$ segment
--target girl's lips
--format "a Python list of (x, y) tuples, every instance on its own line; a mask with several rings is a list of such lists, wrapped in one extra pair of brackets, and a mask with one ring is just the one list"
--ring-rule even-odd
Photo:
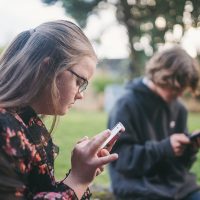
[(69, 108), (73, 107), (74, 103), (71, 103), (69, 106)]

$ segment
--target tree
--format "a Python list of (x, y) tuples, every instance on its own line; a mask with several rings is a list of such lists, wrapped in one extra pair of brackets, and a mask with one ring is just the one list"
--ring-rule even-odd
[[(171, 39), (171, 42), (178, 43), (180, 42), (181, 37), (184, 33), (187, 30), (191, 27), (200, 27), (200, 4), (199, 0), (41, 0), (48, 4), (53, 3), (57, 1), (62, 1), (64, 7), (67, 13), (71, 15), (80, 25), (82, 27), (86, 26), (88, 17), (92, 14), (98, 14), (98, 11), (102, 9), (106, 5), (111, 4), (116, 7), (116, 18), (118, 22), (122, 24), (126, 27), (129, 40), (130, 56), (131, 66), (134, 76), (140, 75), (144, 61), (147, 57), (157, 50), (159, 46), (165, 43), (167, 36)], [(173, 32), (175, 29), (179, 30), (179, 37), (173, 37)], [(145, 40), (145, 45), (143, 44)]]

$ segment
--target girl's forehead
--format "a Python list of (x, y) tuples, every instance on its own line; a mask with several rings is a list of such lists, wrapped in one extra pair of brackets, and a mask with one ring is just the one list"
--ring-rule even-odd
[(85, 76), (85, 78), (89, 79), (91, 75), (93, 75), (94, 72), (96, 68), (97, 61), (94, 59), (90, 57), (83, 57), (77, 64), (72, 67), (73, 70), (76, 70), (76, 72), (80, 73)]

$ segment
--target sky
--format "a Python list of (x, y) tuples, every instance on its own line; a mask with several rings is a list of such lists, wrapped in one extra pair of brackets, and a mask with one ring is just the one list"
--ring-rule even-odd
[[(24, 30), (31, 29), (44, 22), (52, 20), (62, 19), (66, 19), (72, 21), (76, 23), (73, 19), (66, 15), (66, 14), (60, 3), (50, 6), (43, 4), (41, 0), (0, 0), (0, 25), (1, 29), (0, 34), (0, 46), (5, 46), (19, 33)], [(92, 42), (94, 47), (99, 58), (124, 58), (128, 56), (128, 40), (125, 28), (117, 23), (115, 17), (115, 8), (111, 6), (109, 8), (104, 10), (97, 16), (92, 16), (89, 18), (88, 25), (84, 31), (85, 33), (91, 41), (96, 37), (100, 38), (101, 45), (97, 44), (96, 42)], [(200, 53), (200, 29), (190, 29), (185, 35), (182, 42), (182, 46), (185, 48), (188, 53), (194, 57), (196, 56), (196, 49), (199, 49)], [(169, 38), (173, 37), (169, 35)]]
[[(62, 19), (66, 19), (72, 21), (76, 23), (73, 19), (66, 15), (66, 14), (60, 3), (50, 6), (43, 4), (41, 0), (0, 0), (0, 25), (1, 29), (0, 34), (0, 46), (5, 46), (19, 33), (24, 30), (31, 29), (36, 26), (44, 22), (52, 20)], [(96, 43), (92, 46), (94, 46), (98, 56), (101, 57), (118, 58), (127, 57), (128, 55), (127, 45), (128, 41), (124, 27), (119, 26), (116, 22), (114, 16), (114, 11), (112, 8), (107, 11), (102, 11), (99, 17), (90, 17), (89, 21), (89, 25), (84, 31), (90, 40), (97, 36), (101, 33), (101, 45), (96, 45)], [(106, 34), (101, 30), (106, 28)]]
[(58, 6), (49, 6), (49, 7), (43, 4), (42, 4), (40, 0), (0, 0), (0, 25), (1, 29), (0, 34), (0, 44), (4, 44), (11, 40), (15, 35), (24, 30), (32, 28), (36, 26), (45, 21), (62, 18), (61, 19), (67, 18), (66, 17), (64, 13), (64, 10), (62, 9)]

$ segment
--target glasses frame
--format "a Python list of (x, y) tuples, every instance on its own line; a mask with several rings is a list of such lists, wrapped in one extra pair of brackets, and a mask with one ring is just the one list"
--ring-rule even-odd
[(70, 69), (66, 70), (70, 72), (71, 72), (71, 73), (80, 79), (83, 80), (83, 84), (80, 85), (78, 91), (80, 93), (82, 93), (85, 89), (86, 91), (86, 89), (88, 85), (88, 80), (85, 78), (77, 74), (77, 73)]

